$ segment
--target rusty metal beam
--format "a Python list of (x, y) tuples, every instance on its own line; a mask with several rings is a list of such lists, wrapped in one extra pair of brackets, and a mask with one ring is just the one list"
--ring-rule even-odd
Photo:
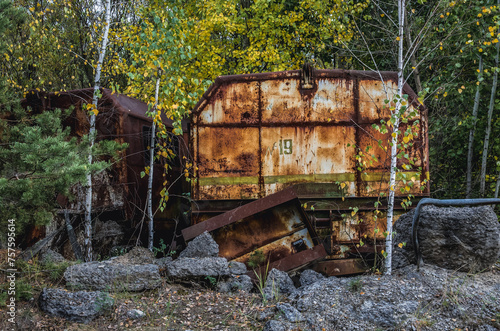
[(187, 242), (206, 231), (210, 232), (221, 227), (231, 224), (257, 213), (290, 201), (296, 199), (298, 200), (293, 187), (290, 187), (284, 190), (268, 196), (265, 198), (254, 201), (232, 210), (182, 230), (183, 237)]
[(344, 259), (340, 260), (326, 260), (318, 262), (314, 265), (312, 269), (320, 273), (330, 276), (336, 276), (356, 274), (363, 273), (369, 270), (369, 267), (364, 263), (362, 259)]

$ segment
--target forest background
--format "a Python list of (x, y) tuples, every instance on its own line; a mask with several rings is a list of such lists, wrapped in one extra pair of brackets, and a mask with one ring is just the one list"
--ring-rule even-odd
[[(100, 86), (141, 99), (173, 119), (177, 134), (181, 133), (180, 121), (185, 118), (207, 88), (220, 75), (264, 72), (298, 69), (307, 61), (320, 69), (339, 69), (396, 71), (399, 39), (397, 1), (243, 0), (181, 0), (124, 1), (112, 0), (107, 51), (103, 62)], [(20, 100), (33, 91), (61, 91), (93, 87), (105, 23), (106, 3), (96, 0), (0, 0), (0, 112), (0, 189), (0, 208), (3, 222), (14, 217), (21, 224), (44, 224), (50, 220), (56, 194), (66, 192), (76, 182), (84, 182), (89, 171), (97, 171), (107, 165), (102, 162), (88, 166), (88, 142), (69, 139), (69, 132), (60, 125), (65, 113), (57, 112), (32, 116), (20, 106)], [(404, 28), (405, 78), (428, 108), (431, 194), (433, 198), (498, 197), (500, 178), (500, 102), (497, 91), (499, 44), (499, 3), (492, 1), (456, 1), (421, 0), (406, 2)], [(117, 146), (102, 146), (93, 152), (97, 156)], [(154, 92), (158, 81), (160, 86), (157, 99)]]

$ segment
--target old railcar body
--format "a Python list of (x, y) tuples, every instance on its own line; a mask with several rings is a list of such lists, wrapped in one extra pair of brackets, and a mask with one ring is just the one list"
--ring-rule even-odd
[[(302, 70), (218, 77), (193, 110), (190, 143), (197, 170), (192, 186), (192, 223), (196, 224), (221, 213), (292, 186), (316, 228), (331, 259), (354, 258), (360, 254), (373, 252), (384, 238), (386, 205), (380, 197), (388, 192), (390, 158), (388, 154), (391, 131), (382, 134), (372, 126), (390, 120), (390, 110), (384, 100), (393, 100), (397, 89), (397, 75), (392, 72), (375, 73), (371, 72), (336, 70), (317, 70), (307, 68)], [(406, 199), (409, 193), (417, 199), (429, 195), (428, 168), (427, 112), (409, 86), (405, 84), (404, 93), (408, 95), (408, 108), (418, 110), (418, 115), (402, 125), (403, 133), (409, 125), (415, 125), (414, 140), (405, 153), (415, 161), (411, 169), (402, 171), (399, 178), (406, 177), (412, 184), (404, 195), (400, 193), (401, 180), (396, 189), (397, 200)], [(348, 273), (356, 268), (355, 260), (332, 268), (345, 268), (340, 273)], [(401, 205), (396, 203), (396, 215), (403, 212)], [(400, 170), (405, 162), (402, 158), (399, 162)]]
[[(105, 213), (109, 219), (125, 219), (135, 224), (142, 219), (145, 208), (148, 176), (141, 178), (140, 174), (149, 164), (149, 148), (152, 118), (147, 115), (148, 108), (147, 104), (139, 100), (121, 94), (113, 93), (108, 89), (102, 88), (97, 108), (99, 112), (96, 118), (96, 140), (115, 140), (120, 143), (128, 143), (128, 148), (121, 152), (109, 169), (93, 176), (93, 193), (92, 200), (93, 210), (97, 215)], [(89, 125), (88, 116), (82, 105), (91, 103), (94, 92), (92, 88), (53, 93), (31, 91), (26, 97), (22, 105), (32, 108), (34, 112), (49, 111), (57, 108), (64, 109), (74, 107), (72, 113), (64, 120), (64, 125), (70, 127), (72, 136), (81, 137), (89, 132)], [(156, 211), (160, 198), (160, 194), (165, 180), (172, 182), (182, 174), (178, 160), (171, 164), (172, 170), (164, 176), (164, 164), (155, 161), (154, 168), (153, 193), (153, 206)], [(173, 198), (163, 213), (157, 212), (155, 216), (155, 230), (158, 234), (155, 239), (172, 233), (172, 222), (167, 221), (178, 218), (183, 209), (179, 207), (179, 201)], [(65, 197), (57, 198), (61, 207), (73, 214), (82, 214), (84, 210), (85, 192), (83, 186), (77, 185), (72, 190), (76, 198), (69, 200)], [(175, 151), (180, 155), (187, 150), (187, 125), (183, 122), (185, 137), (176, 137), (172, 135), (171, 141), (166, 143), (172, 144), (171, 149)], [(189, 186), (185, 187), (184, 181), (178, 181), (172, 189), (178, 192), (189, 190)], [(162, 118), (167, 130), (172, 131), (174, 122), (166, 118)]]

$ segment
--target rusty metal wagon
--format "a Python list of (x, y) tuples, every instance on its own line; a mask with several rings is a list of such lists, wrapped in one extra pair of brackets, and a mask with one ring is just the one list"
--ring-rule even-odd
[[(224, 244), (234, 250), (226, 252), (229, 258), (238, 260), (274, 242), (288, 247), (288, 257), (299, 252), (294, 245), (300, 236), (295, 235), (294, 240), (285, 239), (305, 228), (315, 230), (307, 232), (315, 241), (308, 250), (321, 243), (326, 250), (327, 259), (316, 264), (317, 269), (328, 274), (346, 274), (364, 270), (359, 258), (380, 251), (384, 239), (386, 203), (381, 195), (388, 191), (390, 158), (387, 151), (391, 132), (381, 133), (372, 126), (390, 119), (390, 111), (384, 100), (393, 100), (397, 87), (397, 75), (391, 71), (378, 73), (359, 71), (331, 70), (317, 70), (307, 66), (300, 70), (219, 77), (194, 108), (190, 129), (190, 147), (197, 169), (192, 187), (192, 224), (197, 225), (215, 216), (225, 227), (226, 234), (217, 233), (227, 241), (236, 240), (233, 244)], [(229, 235), (231, 231), (247, 231), (248, 238), (256, 234), (248, 227), (226, 226), (230, 223), (243, 221), (228, 218), (232, 215), (226, 212), (283, 190), (292, 187), (308, 216), (296, 230), (277, 237), (271, 227), (268, 234), (245, 250), (239, 250), (242, 234)], [(409, 86), (405, 85), (404, 92), (408, 97), (408, 108), (419, 113), (401, 126), (403, 132), (409, 124), (417, 127), (411, 146), (404, 152), (415, 162), (398, 175), (412, 182), (411, 187), (399, 180), (395, 198), (399, 202), (410, 194), (417, 200), (429, 195), (428, 169), (427, 111)], [(284, 258), (283, 254), (272, 258), (272, 250), (268, 251), (272, 263)], [(396, 202), (396, 216), (405, 210)], [(188, 241), (192, 237), (187, 230), (185, 237)], [(402, 187), (407, 189), (403, 195), (398, 189)], [(212, 232), (218, 226), (211, 225)], [(254, 213), (263, 212), (257, 208)]]

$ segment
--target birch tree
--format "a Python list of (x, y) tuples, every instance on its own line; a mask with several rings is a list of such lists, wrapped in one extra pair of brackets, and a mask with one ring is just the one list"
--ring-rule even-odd
[(389, 194), (388, 199), (387, 222), (386, 253), (387, 251), (385, 266), (385, 273), (389, 275), (392, 273), (393, 226), (394, 208), (394, 199), (396, 187), (397, 157), (398, 152), (397, 148), (398, 144), (398, 133), (401, 115), (403, 90), (405, 82), (403, 70), (404, 62), (403, 53), (405, 10), (405, 0), (398, 0), (398, 35), (397, 39), (398, 43), (397, 70), (398, 79), (397, 86), (397, 100), (394, 110), (391, 114), (391, 120), (393, 120), (393, 132), (391, 135), (391, 152), (390, 157), (391, 161), (390, 165)]
[[(474, 138), (476, 126), (477, 116), (479, 107), (480, 99), (480, 92), (481, 86), (478, 84), (476, 88), (476, 92), (474, 100), (474, 104), (472, 114), (472, 119), (473, 123), (469, 133), (469, 139), (468, 150), (467, 163), (466, 198), (470, 198), (472, 187), (472, 162), (473, 156)], [(483, 66), (483, 60), (481, 55), (479, 55), (478, 81), (478, 82), (482, 82)]]
[[(486, 175), (487, 161), (489, 149), (489, 144), (492, 127), (492, 121), (493, 111), (495, 107), (496, 93), (498, 81), (499, 60), (500, 50), (500, 43), (497, 39), (496, 46), (496, 52), (494, 60), (494, 72), (492, 85), (491, 89), (490, 100), (488, 110), (487, 125), (485, 135), (483, 148), (481, 168), (480, 179), (480, 196), (483, 197), (485, 193), (486, 181)], [(498, 0), (497, 4), (500, 8), (500, 0)], [(498, 188), (495, 190), (498, 191)]]
[[(95, 128), (96, 117), (98, 113), (97, 107), (100, 94), (100, 90), (101, 70), (105, 55), (108, 41), (108, 36), (110, 24), (111, 12), (111, 1), (107, 0), (106, 2), (104, 30), (102, 38), (102, 44), (99, 53), (99, 57), (95, 72), (93, 97), (90, 118), (90, 126), (89, 135), (90, 145), (88, 157), (88, 162), (90, 166), (93, 162), (93, 155), (92, 150), (94, 146), (96, 133)], [(92, 173), (88, 171), (86, 180), (87, 182), (85, 208), (84, 240), (85, 252), (85, 261), (92, 261)]]
[[(152, 191), (154, 172), (154, 161), (155, 155), (154, 155), (156, 136), (156, 123), (157, 122), (153, 121), (151, 129), (151, 134), (149, 148), (150, 157), (149, 168), (148, 188), (147, 195), (147, 204), (148, 226), (149, 233), (148, 240), (148, 249), (153, 252), (154, 227), (153, 216)], [(157, 74), (155, 93), (155, 99), (153, 108), (152, 112), (154, 116), (157, 110), (159, 94), (161, 72), (158, 69)]]

